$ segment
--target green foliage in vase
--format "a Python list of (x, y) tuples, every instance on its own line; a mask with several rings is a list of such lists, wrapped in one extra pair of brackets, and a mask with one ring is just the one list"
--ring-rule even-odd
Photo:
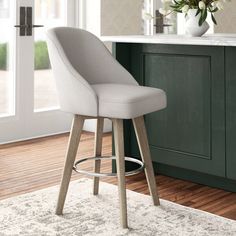
[(224, 3), (232, 1), (230, 0), (172, 0), (164, 0), (165, 3), (165, 1), (172, 2), (170, 6), (175, 12), (183, 13), (187, 14), (190, 8), (191, 9), (196, 9), (196, 16), (200, 14), (199, 22), (199, 26), (200, 26), (206, 21), (208, 14), (211, 14), (212, 22), (213, 20), (214, 24), (217, 24), (216, 20), (214, 16), (214, 13), (224, 8)]

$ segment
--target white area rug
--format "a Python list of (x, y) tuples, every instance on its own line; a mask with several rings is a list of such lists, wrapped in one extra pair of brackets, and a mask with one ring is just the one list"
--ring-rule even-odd
[(58, 186), (0, 201), (0, 236), (71, 236), (75, 235), (118, 236), (124, 235), (151, 236), (157, 235), (166, 236), (206, 236), (236, 236), (236, 221), (230, 220), (197, 210), (189, 208), (163, 200), (161, 200), (161, 206), (157, 207), (153, 206), (150, 196), (139, 194), (132, 191), (127, 191), (128, 199), (128, 208), (129, 230), (120, 229), (117, 187), (106, 183), (101, 183), (99, 196), (92, 196), (92, 180), (86, 179), (82, 179), (71, 183), (64, 211), (64, 215), (59, 217), (54, 214), (56, 201), (58, 192)]

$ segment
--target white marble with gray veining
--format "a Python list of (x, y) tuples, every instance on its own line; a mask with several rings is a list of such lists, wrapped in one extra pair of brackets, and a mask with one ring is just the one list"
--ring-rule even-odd
[(115, 42), (134, 43), (155, 44), (164, 44), (185, 45), (193, 45), (214, 46), (236, 46), (236, 34), (217, 34), (205, 35), (201, 37), (192, 37), (185, 35), (157, 34), (155, 35), (149, 35), (151, 36), (144, 35), (140, 35), (118, 36), (103, 36), (102, 35), (101, 40), (105, 42)]

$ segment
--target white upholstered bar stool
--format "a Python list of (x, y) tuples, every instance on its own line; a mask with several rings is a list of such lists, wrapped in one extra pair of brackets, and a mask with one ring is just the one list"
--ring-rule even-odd
[[(74, 114), (63, 174), (56, 211), (56, 214), (61, 215), (63, 210), (65, 200), (73, 168), (76, 168), (74, 164), (77, 150), (85, 118), (86, 119), (97, 119), (97, 126), (95, 138), (95, 156), (101, 157), (102, 138), (104, 117), (112, 120), (113, 124), (117, 170), (119, 195), (121, 218), (121, 224), (123, 228), (128, 228), (125, 177), (125, 164), (123, 130), (123, 119), (132, 119), (139, 146), (142, 159), (145, 166), (145, 172), (150, 192), (154, 205), (159, 205), (159, 200), (146, 132), (143, 115), (166, 108), (166, 96), (164, 91), (154, 88), (139, 86), (131, 74), (127, 71), (117, 62), (99, 39), (92, 34), (84, 30), (66, 27), (52, 28), (47, 33), (47, 39), (50, 58), (59, 96), (61, 110)], [(95, 162), (95, 170), (94, 185), (93, 194), (98, 194), (100, 163), (101, 158), (94, 158)]]

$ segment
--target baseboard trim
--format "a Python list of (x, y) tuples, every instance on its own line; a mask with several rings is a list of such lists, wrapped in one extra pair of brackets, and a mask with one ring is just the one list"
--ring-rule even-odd
[(193, 171), (176, 167), (171, 166), (154, 162), (153, 164), (154, 168), (156, 174), (160, 174), (180, 179), (189, 181), (208, 186), (221, 189), (232, 192), (236, 192), (236, 181), (234, 180), (224, 178), (210, 175)]
[[(175, 178), (193, 182), (211, 187), (222, 189), (231, 192), (235, 192), (236, 194), (236, 180), (233, 180), (215, 176), (210, 175), (198, 172), (180, 168), (154, 162), (153, 161), (153, 165), (155, 173), (155, 174), (159, 174)], [(132, 163), (126, 163), (126, 171), (130, 171), (136, 168), (136, 166), (133, 166)], [(116, 165), (114, 161), (112, 164), (112, 168), (115, 173), (116, 171)]]

